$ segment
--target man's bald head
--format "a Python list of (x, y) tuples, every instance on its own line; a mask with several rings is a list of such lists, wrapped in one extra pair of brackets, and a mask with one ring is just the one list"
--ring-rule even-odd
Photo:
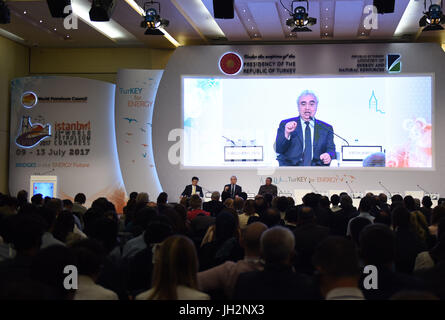
[(279, 226), (276, 226), (269, 229), (262, 234), (261, 239), (261, 249), (263, 257), (267, 263), (289, 263), (289, 260), (294, 250), (295, 241), (294, 234), (287, 228)]
[(247, 252), (252, 255), (260, 255), (260, 240), (263, 232), (268, 229), (266, 225), (260, 222), (255, 222), (248, 225), (243, 234), (242, 241), (244, 247)]

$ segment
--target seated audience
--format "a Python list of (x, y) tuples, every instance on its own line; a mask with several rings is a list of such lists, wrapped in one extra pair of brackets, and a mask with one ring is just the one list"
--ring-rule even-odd
[(198, 273), (198, 282), (201, 290), (208, 293), (222, 291), (225, 298), (232, 298), (234, 287), (240, 274), (246, 272), (259, 270), (263, 270), (263, 261), (259, 258), (261, 257), (260, 244), (260, 238), (263, 232), (267, 230), (267, 226), (259, 222), (256, 222), (249, 225), (242, 233), (240, 241), (241, 246), (244, 250), (244, 259), (236, 262), (228, 261), (213, 268)]
[(262, 235), (260, 241), (262, 256), (265, 261), (264, 271), (255, 271), (243, 273), (239, 275), (235, 286), (233, 298), (236, 300), (307, 300), (320, 298), (314, 285), (309, 278), (294, 272), (292, 268), (292, 258), (294, 254), (294, 237), (292, 232), (285, 227), (275, 226), (265, 231)]
[(200, 271), (206, 270), (228, 261), (237, 261), (243, 258), (243, 253), (239, 243), (239, 230), (238, 220), (236, 214), (223, 210), (216, 218), (215, 223), (214, 234), (207, 243), (203, 244), (199, 250)]
[(387, 226), (383, 224), (370, 224), (361, 231), (359, 242), (360, 246), (359, 250), (363, 265), (374, 265), (377, 269), (377, 288), (364, 289), (364, 280), (369, 274), (362, 274), (359, 281), (359, 286), (367, 300), (387, 300), (394, 294), (403, 290), (424, 290), (425, 286), (423, 282), (412, 276), (394, 271), (395, 253), (395, 236), (393, 231)]
[(422, 206), (420, 209), (421, 211), (424, 215), (428, 225), (432, 224), (431, 223), (432, 210), (432, 206), (433, 204), (431, 199), (430, 196), (424, 196), (422, 199)]
[(359, 214), (357, 217), (353, 218), (349, 221), (346, 234), (347, 236), (351, 236), (350, 227), (351, 222), (355, 219), (359, 217), (365, 218), (369, 220), (372, 224), (376, 218), (370, 214), (371, 209), (372, 209), (375, 204), (375, 199), (371, 196), (365, 196), (365, 197), (361, 199), (359, 207)]
[(360, 275), (359, 263), (356, 249), (353, 243), (343, 237), (329, 237), (322, 241), (315, 251), (312, 258), (313, 264), (317, 270), (319, 275), (320, 290), (323, 297), (327, 300), (364, 300), (363, 292), (358, 288), (358, 282)]
[(289, 228), (289, 230), (293, 231), (296, 229), (298, 213), (297, 215), (297, 207), (293, 206), (291, 206), (286, 210), (284, 220), (285, 224), (285, 227)]
[(330, 227), (332, 235), (342, 236), (346, 236), (349, 221), (357, 216), (357, 212), (353, 206), (352, 198), (346, 194), (339, 197), (341, 206), (340, 204), (339, 210), (332, 211), (331, 221), (331, 225)]
[(187, 219), (191, 221), (197, 217), (199, 215), (203, 215), (210, 216), (210, 213), (201, 209), (202, 205), (202, 201), (200, 197), (199, 196), (195, 194), (196, 195), (192, 195), (190, 199), (190, 204), (191, 210), (187, 212)]
[(242, 214), (239, 215), (239, 224), (241, 229), (243, 229), (247, 227), (247, 223), (250, 217), (255, 216), (259, 217), (259, 216), (255, 211), (255, 201), (253, 200), (246, 200), (244, 204), (244, 206)]
[(104, 253), (100, 243), (90, 239), (84, 239), (72, 244), (71, 249), (77, 261), (76, 265), (78, 273), (78, 286), (74, 298), (76, 300), (117, 300), (118, 298), (117, 294), (110, 290), (104, 288), (96, 283), (100, 273), (104, 258)]
[(211, 195), (211, 200), (207, 202), (203, 203), (203, 210), (210, 212), (211, 216), (216, 217), (224, 207), (223, 203), (219, 200), (220, 198), (220, 194), (218, 191), (214, 191)]
[(165, 240), (165, 239), (174, 234), (173, 229), (167, 217), (159, 216), (151, 221), (148, 225), (144, 235), (145, 248), (137, 253), (127, 261), (124, 267), (126, 282), (126, 286), (127, 290), (131, 296), (135, 296), (142, 292), (151, 288), (153, 269), (153, 254), (159, 244)]
[(296, 255), (294, 265), (297, 271), (305, 274), (312, 275), (315, 270), (312, 264), (312, 256), (316, 248), (320, 242), (329, 236), (330, 232), (328, 227), (317, 225), (315, 221), (314, 210), (309, 207), (300, 207), (297, 213), (297, 224), (294, 231), (295, 241), (295, 247)]
[(426, 270), (434, 267), (437, 263), (441, 261), (445, 261), (445, 218), (439, 220), (437, 237), (437, 241), (434, 247), (428, 251), (424, 251), (419, 253), (416, 258), (415, 263), (414, 271)]
[(198, 291), (197, 273), (198, 269), (198, 261), (196, 251), (193, 243), (187, 237), (176, 235), (164, 240), (158, 249), (155, 253), (155, 261), (153, 275), (153, 284), (151, 289), (140, 294), (135, 298), (138, 300), (208, 300), (210, 297), (205, 293)]
[(393, 227), (395, 235), (395, 271), (410, 274), (414, 271), (415, 260), (418, 254), (426, 249), (423, 242), (419, 238), (411, 222), (411, 214), (405, 207), (399, 206), (392, 211)]

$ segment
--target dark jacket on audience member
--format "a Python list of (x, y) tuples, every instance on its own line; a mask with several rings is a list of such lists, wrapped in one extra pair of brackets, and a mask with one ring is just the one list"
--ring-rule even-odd
[(398, 227), (395, 233), (395, 268), (397, 272), (407, 273), (410, 274), (413, 272), (416, 258), (419, 253), (426, 250), (424, 243), (420, 240), (415, 232), (408, 227)]
[(240, 274), (238, 278), (234, 293), (234, 300), (309, 300), (320, 299), (319, 292), (312, 283), (309, 277), (295, 273), (290, 266), (276, 265), (266, 264), (264, 271), (255, 271)]
[(349, 210), (342, 209), (334, 213), (332, 213), (331, 224), (331, 234), (337, 236), (341, 236), (345, 237), (347, 232), (347, 228), (349, 221), (353, 218), (357, 216), (357, 213)]
[(205, 244), (200, 248), (199, 253), (199, 263), (200, 271), (206, 270), (221, 264), (227, 261), (237, 261), (243, 259), (244, 255), (244, 250), (240, 247), (239, 240), (235, 237), (233, 237), (228, 239), (219, 245), (217, 241), (213, 241)]
[(321, 226), (324, 226), (329, 228), (331, 224), (332, 214), (332, 212), (323, 208), (320, 207), (315, 209), (314, 212), (316, 223)]
[(294, 266), (295, 266), (297, 271), (308, 274), (312, 274), (314, 270), (311, 259), (314, 252), (319, 243), (323, 240), (328, 237), (330, 233), (330, 229), (323, 226), (320, 226), (314, 223), (307, 223), (296, 227), (294, 231), (295, 239), (296, 258)]
[(213, 200), (203, 203), (203, 210), (204, 210), (211, 213), (211, 216), (214, 217), (219, 214), (219, 213), (224, 207), (223, 203), (220, 201), (216, 200)]

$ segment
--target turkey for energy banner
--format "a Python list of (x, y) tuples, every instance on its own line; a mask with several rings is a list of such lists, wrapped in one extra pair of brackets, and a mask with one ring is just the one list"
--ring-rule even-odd
[(10, 167), (10, 192), (13, 194), (22, 189), (28, 190), (30, 177), (44, 175), (57, 176), (58, 182), (57, 197), (64, 199), (72, 199), (76, 193), (83, 192), (91, 199), (106, 197), (115, 204), (119, 212), (124, 204), (126, 195), (122, 180), (117, 154), (116, 144), (114, 114), (115, 84), (82, 78), (62, 77), (38, 77), (21, 78), (13, 80), (11, 86)]

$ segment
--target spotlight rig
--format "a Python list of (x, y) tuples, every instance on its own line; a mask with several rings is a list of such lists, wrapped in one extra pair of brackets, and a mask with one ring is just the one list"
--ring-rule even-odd
[(291, 4), (291, 10), (287, 9), (280, 1), (283, 6), (290, 14), (291, 18), (286, 20), (286, 24), (290, 27), (294, 27), (293, 32), (309, 32), (313, 31), (307, 27), (317, 24), (317, 19), (309, 16), (309, 4), (308, 0), (305, 0), (307, 9), (303, 6), (298, 6), (294, 8), (294, 4), (297, 2), (304, 2), (304, 0), (293, 0)]
[[(164, 33), (159, 29), (169, 26), (169, 20), (161, 18), (160, 14), (161, 10), (160, 3), (155, 1), (151, 1), (149, 2), (145, 2), (144, 5), (145, 16), (144, 19), (141, 23), (141, 28), (147, 28), (144, 35), (164, 35)], [(158, 10), (154, 7), (157, 5)]]
[[(428, 11), (424, 12), (424, 16), (420, 19), (419, 24), (420, 27), (424, 27), (423, 31), (422, 32), (426, 31), (443, 30), (445, 29), (440, 25), (445, 23), (445, 17), (442, 11), (442, 0), (440, 5), (438, 4), (432, 4), (432, 1), (430, 0), (430, 5)], [(426, 9), (426, 0), (424, 0), (424, 5), (425, 11)]]

